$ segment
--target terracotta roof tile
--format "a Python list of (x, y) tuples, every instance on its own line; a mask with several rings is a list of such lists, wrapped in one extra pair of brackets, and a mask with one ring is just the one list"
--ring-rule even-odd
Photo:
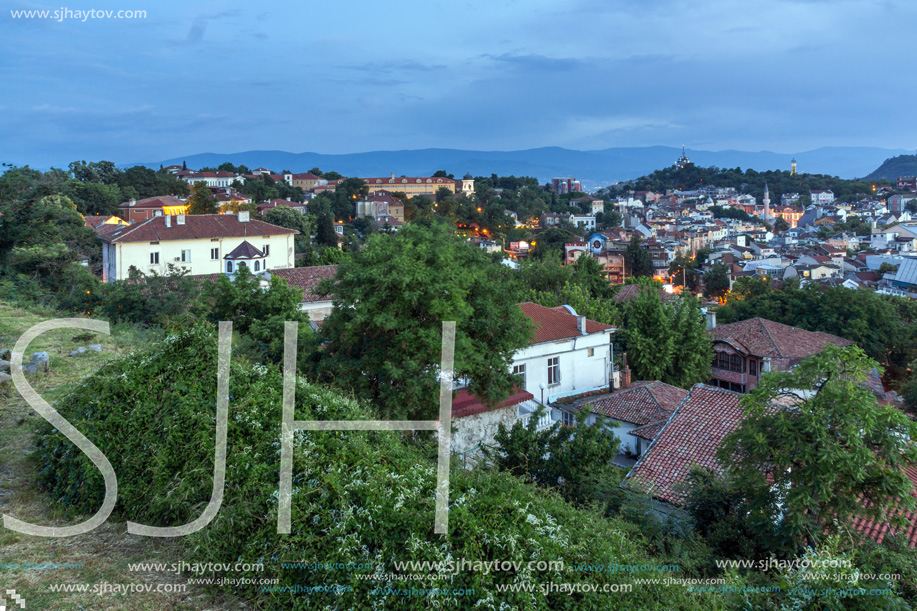
[(135, 201), (133, 205), (128, 201), (122, 202), (119, 206), (119, 208), (129, 209), (133, 208), (154, 209), (162, 208), (166, 206), (184, 206), (188, 203), (171, 196), (156, 196)]
[(518, 388), (514, 388), (513, 393), (503, 401), (492, 408), (487, 406), (476, 396), (468, 392), (468, 390), (463, 388), (458, 391), (452, 402), (452, 418), (461, 418), (484, 412), (516, 405), (524, 401), (531, 400), (535, 397), (532, 394), (524, 390)]
[(166, 227), (164, 216), (155, 217), (131, 226), (124, 226), (118, 231), (102, 236), (103, 240), (112, 243), (120, 243), (219, 238), (271, 235), (298, 234), (298, 231), (274, 225), (258, 220), (240, 222), (235, 214), (213, 214), (211, 215), (185, 215), (183, 224), (179, 225), (176, 218), (170, 218), (171, 227)]
[[(533, 344), (561, 340), (581, 336), (577, 326), (577, 317), (562, 308), (549, 308), (529, 302), (520, 304), (520, 307), (525, 315), (535, 323), (536, 329)], [(586, 319), (586, 334), (600, 333), (606, 331), (614, 331), (615, 327)]]
[(338, 265), (326, 265), (318, 266), (291, 268), (271, 270), (269, 274), (285, 278), (290, 285), (303, 291), (303, 303), (311, 303), (321, 301), (331, 301), (331, 295), (317, 294), (312, 291), (321, 280), (335, 277)]
[(676, 506), (683, 506), (687, 496), (681, 488), (693, 464), (712, 470), (721, 469), (714, 455), (723, 438), (738, 427), (743, 417), (739, 402), (742, 395), (730, 391), (701, 384), (697, 384), (691, 389), (682, 403), (670, 417), (646, 452), (629, 473), (623, 485), (629, 488), (647, 492), (652, 497)]
[(667, 419), (687, 395), (688, 391), (657, 381), (638, 383), (627, 389), (619, 390), (591, 401), (580, 407), (616, 420), (637, 425), (644, 425)]
[(718, 325), (712, 332), (714, 340), (726, 342), (743, 352), (759, 357), (785, 358), (793, 360), (801, 360), (818, 353), (829, 343), (844, 347), (855, 342), (833, 335), (820, 332), (813, 332), (761, 318), (753, 318), (747, 320), (729, 324)]

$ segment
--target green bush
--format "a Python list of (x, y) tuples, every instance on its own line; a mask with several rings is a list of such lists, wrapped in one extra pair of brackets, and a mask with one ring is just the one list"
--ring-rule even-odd
[[(427, 609), (431, 607), (493, 609), (723, 609), (725, 601), (715, 593), (692, 593), (681, 587), (634, 585), (631, 593), (497, 592), (497, 584), (609, 584), (628, 583), (648, 575), (575, 570), (573, 565), (649, 564), (645, 540), (628, 525), (605, 519), (596, 511), (572, 508), (553, 492), (541, 490), (503, 472), (454, 470), (451, 480), (448, 536), (433, 534), (435, 465), (397, 432), (300, 432), (294, 438), (292, 535), (276, 534), (282, 375), (275, 366), (231, 366), (227, 470), (223, 507), (210, 525), (185, 539), (191, 562), (264, 562), (264, 571), (231, 576), (280, 579), (280, 586), (343, 586), (352, 591), (267, 592), (258, 585), (244, 586), (257, 604), (266, 609)], [(212, 485), (216, 380), (216, 342), (212, 328), (198, 323), (171, 336), (153, 349), (109, 364), (83, 382), (57, 405), (60, 412), (108, 456), (119, 478), (118, 517), (158, 526), (183, 524), (197, 517), (209, 499)], [(101, 476), (84, 456), (57, 432), (45, 427), (36, 454), (41, 467), (41, 481), (54, 497), (85, 512), (96, 511), (104, 494)], [(512, 561), (563, 560), (570, 571), (457, 572), (453, 581), (385, 581), (397, 561)], [(297, 384), (296, 419), (371, 419), (377, 415), (338, 392), (299, 380)], [(473, 597), (382, 596), (371, 593), (376, 588), (474, 588)], [(281, 562), (372, 562), (372, 578), (362, 581), (354, 571), (283, 568)]]

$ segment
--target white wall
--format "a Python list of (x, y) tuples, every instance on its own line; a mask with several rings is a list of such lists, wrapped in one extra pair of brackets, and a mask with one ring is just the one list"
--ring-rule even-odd
[[(549, 401), (552, 396), (578, 390), (585, 390), (609, 384), (611, 376), (611, 332), (607, 331), (559, 341), (535, 344), (518, 351), (514, 356), (513, 365), (526, 364), (525, 390), (531, 393), (537, 402), (542, 402), (542, 391), (539, 384), (544, 384), (546, 388), (543, 394), (545, 403)], [(548, 386), (548, 360), (556, 356), (560, 358), (560, 383), (555, 385)], [(593, 348), (593, 356), (588, 356), (589, 348)]]
[[(265, 258), (266, 269), (280, 269), (294, 267), (293, 234), (282, 234), (269, 236), (256, 236), (207, 239), (161, 241), (157, 244), (146, 242), (137, 242), (106, 244), (107, 249), (103, 247), (103, 265), (106, 271), (105, 282), (128, 278), (130, 265), (147, 274), (153, 271), (163, 274), (168, 273), (168, 264), (187, 269), (191, 275), (225, 273), (225, 256), (246, 240), (258, 249), (263, 250), (264, 245), (269, 245), (269, 255)], [(150, 252), (159, 252), (159, 265), (150, 265)], [(191, 250), (190, 261), (181, 262), (181, 250)], [(211, 248), (218, 248), (218, 257), (215, 261), (211, 257)]]

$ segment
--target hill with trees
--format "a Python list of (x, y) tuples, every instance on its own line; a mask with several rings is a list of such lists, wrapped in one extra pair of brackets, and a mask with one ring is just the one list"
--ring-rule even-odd
[(865, 180), (886, 180), (894, 182), (900, 176), (913, 176), (917, 175), (917, 155), (901, 155), (887, 159), (872, 173), (865, 177)]

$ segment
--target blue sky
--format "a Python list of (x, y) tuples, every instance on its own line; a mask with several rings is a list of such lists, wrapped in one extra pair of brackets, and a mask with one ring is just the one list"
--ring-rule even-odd
[[(857, 145), (912, 149), (917, 141), (914, 23), (917, 19), (917, 3), (909, 1), (731, 0), (581, 0), (322, 2), (177, 2), (173, 0), (63, 1), (58, 4), (12, 0), (0, 15), (0, 159), (20, 164), (65, 166), (71, 159), (110, 159), (120, 163), (151, 161), (203, 152), (233, 152), (258, 149), (335, 153), (432, 147), (505, 150), (546, 146), (593, 149), (617, 146), (686, 145), (693, 149), (795, 152), (825, 146)], [(13, 19), (10, 10), (146, 10), (146, 19)]]

